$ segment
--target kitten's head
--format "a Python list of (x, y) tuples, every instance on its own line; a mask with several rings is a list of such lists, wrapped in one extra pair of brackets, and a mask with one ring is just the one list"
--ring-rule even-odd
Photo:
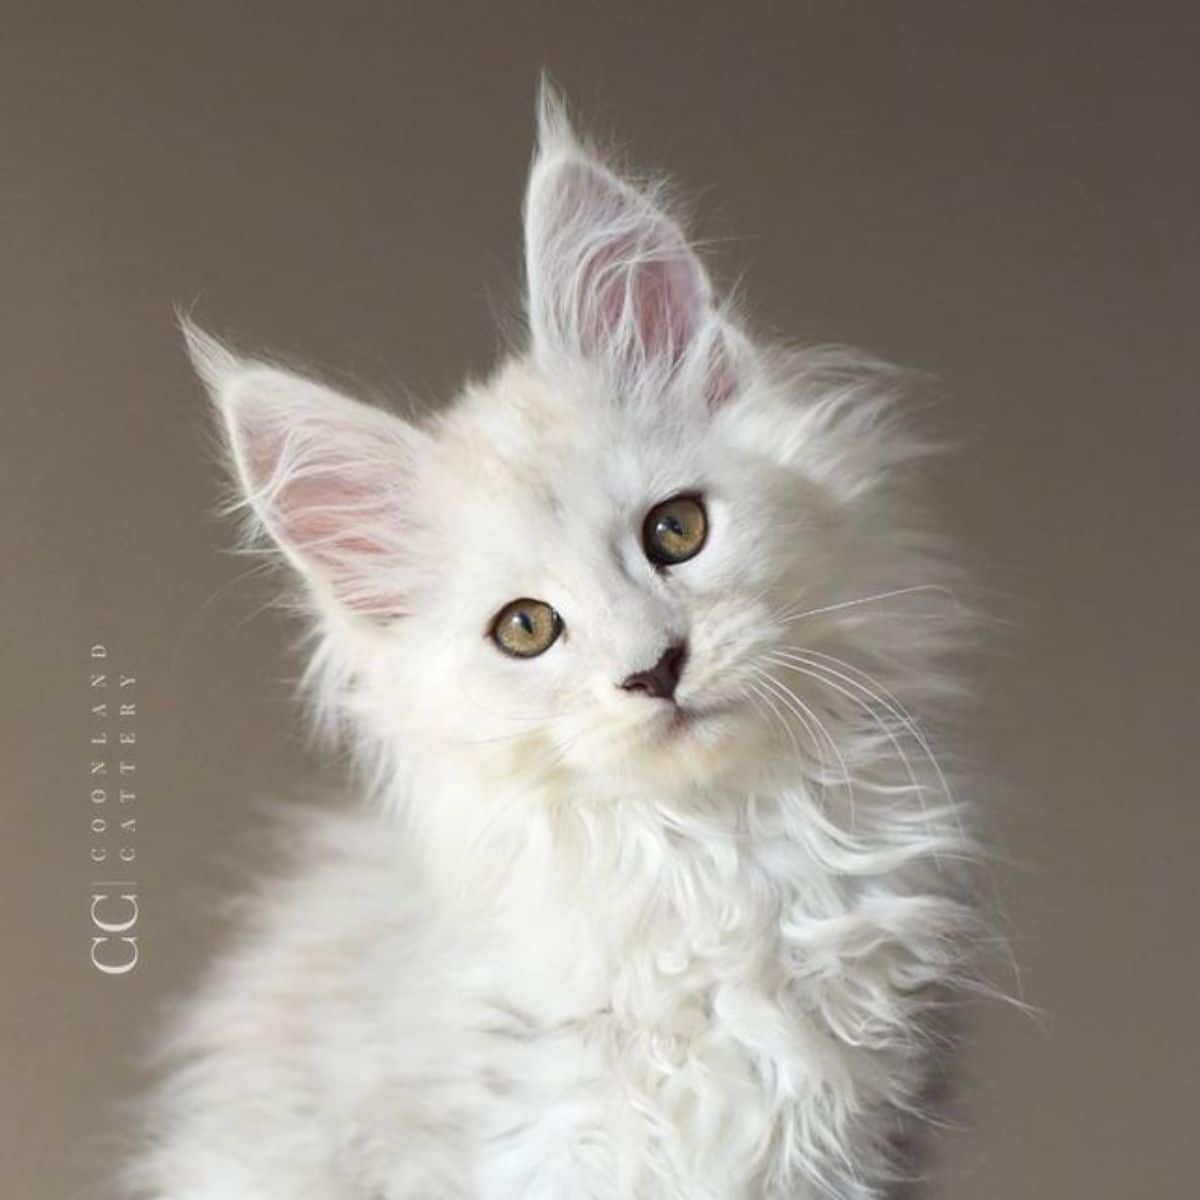
[[(767, 356), (715, 300), (705, 269), (654, 189), (634, 187), (574, 137), (558, 105), (547, 97), (524, 209), (530, 345), (444, 412), (419, 426), (262, 362), (240, 360), (189, 326), (192, 354), (218, 402), (238, 484), (256, 523), (300, 574), (321, 631), (321, 697), (352, 713), (374, 745), (532, 781), (565, 773), (582, 788), (690, 783), (765, 769), (804, 740), (805, 690), (797, 654), (854, 642), (860, 658), (891, 644), (902, 657), (924, 636), (902, 645), (855, 598), (927, 584), (925, 544), (908, 529), (891, 468), (914, 447), (893, 432), (876, 378), (835, 355)], [(825, 756), (818, 737), (805, 751), (815, 763)]]

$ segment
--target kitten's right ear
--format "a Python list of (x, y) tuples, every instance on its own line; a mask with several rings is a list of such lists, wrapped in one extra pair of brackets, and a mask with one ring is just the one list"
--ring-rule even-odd
[(262, 527), (323, 603), (338, 605), (347, 612), (382, 623), (405, 613), (414, 526), (411, 499), (413, 477), (428, 436), (399, 418), (349, 398), (311, 380), (259, 361), (243, 360), (184, 318), (180, 321), (192, 362), (214, 401), (240, 493)]
[(535, 351), (567, 354), (633, 371), (649, 366), (671, 367), (680, 359), (711, 313), (711, 289), (706, 273), (676, 223), (648, 196), (614, 173), (575, 136), (561, 98), (545, 78), (538, 97), (538, 149), (530, 174), (525, 203), (526, 270), (530, 319)]
[(548, 81), (543, 78), (538, 101), (538, 146), (528, 183), (524, 211), (528, 311), (534, 352), (539, 357), (564, 355), (604, 365), (629, 382), (656, 376), (662, 379), (685, 365), (712, 406), (724, 401), (735, 387), (734, 363), (706, 270), (676, 221), (660, 206), (655, 189), (640, 189), (618, 175), (574, 135), (563, 102)]

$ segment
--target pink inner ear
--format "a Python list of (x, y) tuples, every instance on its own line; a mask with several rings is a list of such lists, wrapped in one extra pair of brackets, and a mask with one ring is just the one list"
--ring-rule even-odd
[(269, 529), (309, 573), (324, 580), (340, 601), (352, 610), (380, 620), (404, 614), (405, 599), (394, 587), (393, 571), (406, 531), (406, 520), (393, 499), (395, 479), (384, 476), (373, 456), (365, 455), (362, 462), (321, 461), (321, 430), (308, 430), (308, 437), (289, 445), (288, 434), (269, 428), (245, 431), (244, 450), (251, 481), (261, 499), (261, 509)]
[(284, 488), (277, 502), (284, 531), (295, 547), (320, 561), (337, 562), (347, 556), (376, 556), (386, 553), (380, 541), (362, 532), (355, 532), (355, 514), (361, 512), (366, 520), (366, 497), (339, 479), (332, 478), (326, 481), (312, 480), (292, 484)]
[(671, 220), (653, 206), (649, 199), (622, 184), (604, 169), (589, 161), (569, 160), (551, 167), (537, 182), (529, 227), (531, 283), (544, 336), (591, 357), (606, 357), (634, 369), (643, 363), (678, 364), (708, 314), (709, 288), (702, 267)]
[(684, 247), (673, 253), (664, 243), (646, 235), (656, 231), (645, 230), (640, 237), (633, 233), (599, 247), (585, 268), (581, 280), (582, 301), (581, 344), (586, 353), (597, 353), (612, 348), (624, 359), (640, 355), (648, 359), (664, 359), (673, 364), (682, 356), (695, 332), (702, 302), (696, 272)]
[(380, 619), (404, 614), (404, 598), (388, 588), (389, 556), (395, 556), (405, 522), (399, 512), (389, 510), (386, 486), (375, 491), (333, 475), (296, 482), (282, 489), (278, 502), (282, 531), (302, 558), (307, 558), (327, 578), (338, 598), (353, 610)]

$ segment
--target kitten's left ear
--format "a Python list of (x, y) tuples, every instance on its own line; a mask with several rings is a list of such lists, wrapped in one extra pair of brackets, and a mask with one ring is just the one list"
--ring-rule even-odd
[(679, 226), (652, 198), (614, 174), (575, 138), (561, 102), (545, 83), (539, 99), (539, 143), (527, 190), (524, 214), (528, 303), (534, 353), (542, 359), (563, 355), (600, 363), (628, 378), (665, 377), (681, 367), (699, 368), (710, 402), (721, 402), (732, 388), (732, 371), (722, 322), (714, 308), (710, 280)]

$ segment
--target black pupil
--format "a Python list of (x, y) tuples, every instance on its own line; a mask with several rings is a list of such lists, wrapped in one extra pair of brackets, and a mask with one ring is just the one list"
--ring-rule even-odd
[(660, 522), (660, 527), (663, 531), (672, 533), (677, 536), (683, 536), (684, 532), (683, 526), (677, 517), (670, 515), (662, 518)]
[(519, 610), (516, 615), (516, 619), (525, 633), (532, 636), (534, 630), (534, 624), (527, 610)]

